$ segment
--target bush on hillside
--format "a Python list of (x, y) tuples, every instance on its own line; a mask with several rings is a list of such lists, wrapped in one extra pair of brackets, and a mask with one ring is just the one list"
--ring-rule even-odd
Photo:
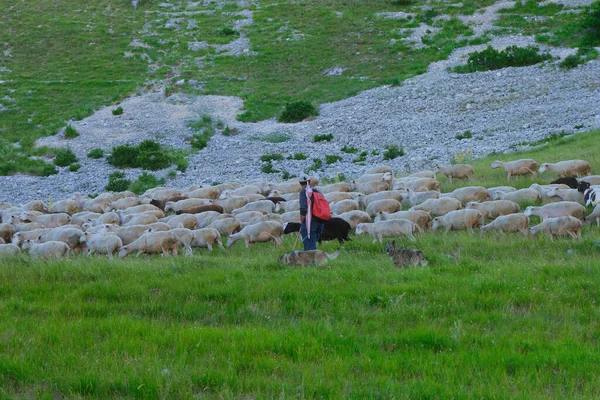
[(106, 160), (112, 165), (119, 168), (140, 168), (154, 171), (169, 167), (174, 161), (172, 156), (168, 149), (163, 148), (160, 144), (151, 140), (145, 140), (137, 146), (127, 145), (116, 146), (112, 151), (111, 155)]
[(288, 103), (278, 119), (279, 122), (292, 123), (299, 122), (309, 117), (318, 115), (318, 111), (310, 102), (304, 101), (295, 101), (297, 102)]
[(139, 195), (143, 194), (147, 190), (156, 187), (165, 183), (165, 178), (158, 179), (155, 175), (147, 173), (148, 172), (143, 172), (138, 178), (138, 179), (129, 185), (128, 189), (135, 193), (135, 194)]
[(539, 48), (534, 46), (530, 46), (523, 48), (516, 46), (510, 46), (501, 52), (488, 45), (486, 49), (479, 52), (472, 53), (469, 57), (466, 65), (456, 67), (454, 72), (463, 73), (469, 73), (473, 72), (495, 70), (510, 67), (519, 67), (533, 65), (552, 58), (550, 54), (546, 53), (539, 53)]
[(131, 183), (125, 176), (124, 172), (120, 171), (115, 171), (109, 175), (109, 181), (105, 188), (105, 190), (113, 192), (120, 192), (124, 191), (128, 189)]
[(75, 128), (70, 125), (66, 125), (68, 126), (65, 129), (64, 136), (69, 139), (75, 138), (79, 136), (79, 134)]
[(61, 167), (65, 167), (77, 161), (77, 159), (74, 153), (69, 149), (60, 149), (56, 151), (56, 155), (54, 160), (54, 164)]
[(587, 46), (595, 46), (600, 45), (600, 0), (598, 0), (585, 10), (583, 19), (582, 20), (582, 27), (584, 34), (583, 44)]
[(94, 148), (96, 149), (92, 149), (87, 155), (88, 158), (97, 159), (104, 157), (104, 152), (103, 150), (99, 148)]

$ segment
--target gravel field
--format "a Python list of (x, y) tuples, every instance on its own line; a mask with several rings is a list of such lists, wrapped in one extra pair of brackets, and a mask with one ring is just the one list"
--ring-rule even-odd
[[(343, 159), (316, 172), (319, 177), (330, 177), (342, 172), (347, 177), (359, 176), (369, 165), (382, 164), (384, 146), (393, 145), (404, 147), (406, 155), (387, 162), (395, 171), (408, 172), (450, 162), (453, 153), (470, 150), (476, 158), (495, 151), (507, 151), (557, 132), (577, 133), (600, 127), (600, 61), (589, 62), (569, 71), (559, 71), (556, 61), (544, 65), (469, 74), (448, 73), (448, 68), (465, 62), (469, 53), (483, 49), (487, 44), (458, 49), (447, 60), (432, 64), (427, 73), (413, 78), (396, 87), (379, 87), (342, 101), (320, 105), (320, 115), (313, 120), (294, 124), (284, 124), (269, 120), (253, 123), (242, 123), (235, 120), (244, 105), (240, 98), (217, 96), (190, 96), (178, 94), (165, 98), (162, 90), (126, 99), (120, 104), (124, 115), (112, 116), (112, 106), (100, 109), (88, 118), (70, 123), (81, 135), (74, 139), (65, 139), (62, 133), (39, 140), (37, 144), (58, 147), (70, 147), (79, 159), (82, 168), (75, 174), (61, 167), (59, 174), (47, 177), (18, 176), (0, 177), (0, 201), (23, 202), (36, 198), (58, 200), (77, 192), (85, 194), (102, 192), (113, 169), (106, 161), (87, 158), (86, 154), (93, 148), (109, 149), (119, 144), (129, 143), (136, 144), (149, 138), (171, 147), (190, 148), (187, 139), (194, 133), (187, 125), (188, 121), (197, 119), (206, 114), (239, 132), (234, 136), (214, 135), (207, 148), (189, 157), (190, 164), (186, 172), (166, 181), (169, 187), (183, 187), (193, 184), (207, 184), (232, 180), (246, 181), (261, 178), (276, 180), (277, 176), (262, 173), (259, 157), (266, 153), (280, 153), (286, 156), (299, 151), (310, 157), (302, 161), (285, 160), (273, 162), (274, 168), (299, 174), (310, 164), (313, 157), (323, 158), (330, 154), (341, 155)], [(499, 5), (511, 7), (511, 2), (501, 2), (471, 21), (481, 33), (490, 27)], [(513, 44), (524, 46), (535, 43), (533, 38), (522, 36), (501, 36), (494, 39), (491, 45), (500, 49)], [(340, 152), (343, 145), (356, 147), (370, 152), (364, 166), (351, 162), (357, 155)], [(539, 47), (562, 59), (573, 53), (573, 49)], [(272, 133), (288, 134), (290, 139), (282, 143), (270, 143), (263, 138)], [(314, 134), (333, 134), (333, 141), (313, 143)], [(141, 170), (126, 170), (126, 176), (135, 180)], [(460, 140), (455, 137), (468, 131), (472, 132), (472, 138)], [(167, 176), (168, 169), (154, 173), (160, 177)], [(381, 154), (372, 155), (374, 149)]]

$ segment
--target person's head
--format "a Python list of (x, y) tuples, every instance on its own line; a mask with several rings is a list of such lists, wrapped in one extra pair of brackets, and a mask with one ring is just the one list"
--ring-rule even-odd
[(318, 185), (319, 181), (316, 177), (312, 176), (309, 179), (309, 185), (312, 187), (316, 187)]
[(308, 185), (307, 184), (310, 179), (309, 175), (303, 174), (299, 176), (299, 184), (302, 186)]

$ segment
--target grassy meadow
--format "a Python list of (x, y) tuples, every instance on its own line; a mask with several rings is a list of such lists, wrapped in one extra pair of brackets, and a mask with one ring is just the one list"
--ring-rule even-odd
[[(277, 263), (277, 257), (294, 246), (294, 237), (286, 237), (284, 250), (263, 243), (246, 250), (241, 242), (228, 249), (196, 250), (192, 257), (157, 257), (108, 261), (105, 257), (74, 256), (67, 260), (39, 261), (26, 256), (0, 260), (0, 395), (5, 398), (417, 398), (493, 398), (508, 399), (597, 398), (600, 394), (599, 308), (600, 288), (600, 228), (587, 224), (581, 241), (506, 234), (428, 233), (418, 236), (416, 244), (398, 237), (397, 244), (421, 248), (429, 262), (429, 267), (396, 270), (381, 244), (373, 244), (368, 237), (357, 237), (342, 246), (329, 241), (320, 248), (330, 251), (340, 248), (340, 257), (319, 268), (291, 268)], [(599, 131), (554, 140), (547, 146), (497, 158), (508, 159), (532, 157), (540, 162), (574, 158), (589, 159), (594, 172), (600, 170)], [(477, 177), (473, 184), (493, 186), (507, 183), (503, 171), (489, 169), (493, 157), (473, 161)], [(515, 179), (514, 184), (520, 187), (553, 179), (549, 176)], [(444, 192), (464, 184), (444, 184)]]

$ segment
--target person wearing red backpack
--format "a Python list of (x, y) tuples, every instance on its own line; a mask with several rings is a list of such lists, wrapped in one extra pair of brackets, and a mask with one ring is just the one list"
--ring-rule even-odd
[(302, 189), (299, 195), (299, 202), (301, 223), (300, 232), (302, 239), (304, 250), (316, 250), (317, 242), (322, 232), (323, 232), (325, 220), (314, 215), (313, 214), (312, 210), (314, 199), (314, 193), (320, 193), (313, 187), (318, 184), (318, 180), (313, 177), (308, 177), (307, 175), (303, 175), (299, 178), (299, 182), (302, 187)]

